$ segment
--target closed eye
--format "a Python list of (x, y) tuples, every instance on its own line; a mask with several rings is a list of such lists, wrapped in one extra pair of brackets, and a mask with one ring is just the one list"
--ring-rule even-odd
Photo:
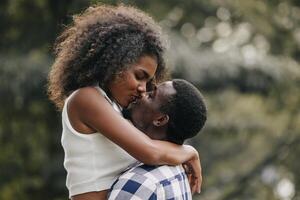
[(153, 92), (147, 92), (146, 97), (149, 99), (153, 98)]
[(157, 89), (155, 85), (153, 89), (153, 90), (147, 93), (147, 97), (150, 98), (154, 98), (157, 90), (155, 89)]
[(136, 79), (139, 80), (144, 80), (145, 78), (144, 74), (142, 73), (136, 73)]
[(142, 69), (138, 69), (135, 73), (135, 75), (136, 79), (141, 80), (147, 80), (147, 82), (150, 81), (151, 78), (150, 77), (149, 73), (146, 71)]
[(142, 70), (137, 70), (135, 74), (137, 80), (147, 80), (149, 77), (149, 75), (146, 71)]
[(146, 86), (146, 90), (149, 91), (150, 91), (154, 90), (156, 86), (155, 85), (153, 82), (152, 78), (149, 82), (147, 82)]

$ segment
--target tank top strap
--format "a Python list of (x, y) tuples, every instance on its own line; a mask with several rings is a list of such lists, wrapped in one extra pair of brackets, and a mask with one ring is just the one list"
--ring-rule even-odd
[(69, 98), (70, 100), (71, 98), (78, 90), (73, 91), (66, 99), (65, 99), (63, 108), (63, 112), (67, 109), (68, 105)]
[[(112, 106), (119, 114), (121, 114), (122, 108), (121, 106), (114, 101), (111, 100), (103, 89), (98, 86), (94, 86), (94, 88), (96, 88)], [(76, 90), (73, 92), (65, 99), (63, 111), (65, 108), (66, 107), (67, 107), (69, 99), (79, 90)]]
[(110, 99), (104, 90), (98, 86), (95, 86), (95, 87), (105, 98), (112, 106), (117, 112), (121, 114), (122, 108), (119, 104), (114, 101)]
[(110, 104), (113, 104), (114, 103), (108, 96), (104, 90), (98, 86), (95, 86), (95, 87), (105, 98)]

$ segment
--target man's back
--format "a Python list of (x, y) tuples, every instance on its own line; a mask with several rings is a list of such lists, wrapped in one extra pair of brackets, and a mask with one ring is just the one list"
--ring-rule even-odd
[(184, 170), (182, 166), (157, 166), (141, 165), (133, 168), (121, 175), (112, 187), (109, 199), (123, 200), (136, 199), (134, 200), (142, 199), (140, 200), (150, 199), (154, 200), (159, 199), (175, 199), (190, 200), (192, 199), (191, 194), (189, 183), (186, 175)]

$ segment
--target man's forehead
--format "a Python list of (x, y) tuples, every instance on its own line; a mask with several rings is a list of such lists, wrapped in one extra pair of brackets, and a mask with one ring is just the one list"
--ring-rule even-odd
[(177, 92), (176, 91), (175, 89), (174, 89), (172, 81), (167, 81), (165, 82), (164, 82), (158, 85), (157, 88), (157, 92), (161, 94), (168, 95), (172, 95)]
[(159, 88), (172, 87), (173, 87), (172, 81), (166, 81), (161, 83), (156, 87)]

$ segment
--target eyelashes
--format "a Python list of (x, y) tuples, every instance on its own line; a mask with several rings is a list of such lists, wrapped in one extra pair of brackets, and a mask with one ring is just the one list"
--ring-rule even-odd
[(147, 98), (150, 99), (154, 98), (153, 97), (153, 92), (148, 92), (147, 94)]
[(147, 91), (147, 97), (150, 98), (154, 98), (155, 94), (156, 96), (156, 92), (157, 88), (156, 85), (153, 85), (152, 91), (151, 89), (148, 93)]
[(153, 98), (153, 91), (149, 92), (149, 93), (148, 97), (151, 98)]
[(137, 73), (136, 72), (135, 76), (137, 80), (141, 80), (145, 79), (145, 76), (143, 74)]
[(156, 86), (155, 85), (152, 81), (148, 82), (147, 81), (146, 87), (147, 91), (151, 91), (155, 89)]

